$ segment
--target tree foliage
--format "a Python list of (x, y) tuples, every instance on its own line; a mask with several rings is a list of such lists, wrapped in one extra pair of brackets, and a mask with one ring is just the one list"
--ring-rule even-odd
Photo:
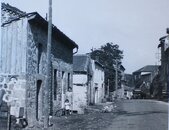
[(110, 91), (114, 91), (115, 85), (115, 70), (116, 60), (118, 61), (118, 65), (121, 65), (121, 61), (123, 57), (123, 51), (120, 50), (118, 45), (116, 44), (111, 43), (107, 43), (104, 45), (100, 47), (102, 48), (96, 49), (92, 49), (90, 55), (91, 53), (91, 58), (98, 61), (103, 65), (104, 65), (105, 69), (105, 81), (106, 87), (109, 83), (110, 89)]

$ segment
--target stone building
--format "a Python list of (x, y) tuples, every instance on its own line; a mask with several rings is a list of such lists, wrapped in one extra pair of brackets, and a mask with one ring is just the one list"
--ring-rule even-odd
[[(15, 115), (19, 116), (22, 107), (23, 115), (28, 121), (28, 126), (32, 128), (38, 124), (42, 124), (43, 126), (44, 113), (49, 111), (52, 115), (55, 111), (64, 107), (65, 94), (68, 90), (69, 87), (72, 87), (73, 71), (73, 53), (77, 52), (78, 46), (75, 42), (70, 39), (54, 25), (52, 27), (52, 37), (51, 64), (50, 68), (51, 72), (49, 86), (49, 104), (44, 104), (44, 98), (45, 94), (44, 91), (46, 76), (46, 68), (47, 38), (48, 22), (36, 12), (31, 13), (27, 13), (23, 12), (18, 9), (7, 4), (2, 3), (1, 12), (2, 23), (1, 30), (0, 57), (0, 89), (5, 89), (6, 91), (5, 97), (11, 104), (11, 113)], [(49, 110), (44, 110), (45, 105), (49, 106)]]
[(84, 112), (84, 108), (88, 106), (86, 105), (91, 105), (99, 103), (101, 103), (105, 97), (105, 90), (104, 79), (105, 81), (104, 74), (104, 66), (97, 61), (91, 59), (90, 55), (86, 54), (82, 55), (75, 55), (73, 59), (73, 72), (74, 70), (73, 79), (73, 110), (78, 111), (78, 113), (82, 113)]
[(141, 89), (142, 94), (142, 98), (145, 98), (150, 96), (150, 88), (153, 81), (153, 80), (158, 73), (158, 70), (159, 66), (157, 65), (149, 65), (145, 66), (136, 71), (133, 72), (134, 83), (135, 89)]
[(169, 29), (167, 29), (167, 33), (168, 33), (166, 36), (162, 37), (159, 39), (160, 43), (158, 46), (158, 48), (161, 48), (161, 64), (159, 72), (160, 85), (163, 88), (161, 88), (164, 95), (165, 96), (167, 97), (168, 94), (167, 93), (169, 89), (169, 80), (168, 82), (169, 78), (169, 34), (168, 36), (169, 32)]

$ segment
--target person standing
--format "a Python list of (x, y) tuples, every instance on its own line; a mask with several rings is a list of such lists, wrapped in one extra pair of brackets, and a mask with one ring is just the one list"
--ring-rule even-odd
[(72, 111), (73, 107), (72, 109), (73, 105), (72, 106), (73, 102), (73, 98), (72, 89), (73, 88), (69, 87), (67, 92), (66, 93), (66, 99), (68, 99), (70, 104), (70, 114), (72, 114)]
[(66, 99), (65, 102), (65, 115), (70, 115), (70, 104), (68, 99)]

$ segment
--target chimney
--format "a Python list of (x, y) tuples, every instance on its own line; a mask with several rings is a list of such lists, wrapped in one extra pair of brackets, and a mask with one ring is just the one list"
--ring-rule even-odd
[(169, 28), (167, 28), (166, 31), (167, 34), (169, 34)]

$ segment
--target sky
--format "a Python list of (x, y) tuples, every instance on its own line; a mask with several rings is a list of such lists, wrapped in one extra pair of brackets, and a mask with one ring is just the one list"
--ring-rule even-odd
[[(131, 73), (147, 65), (154, 65), (159, 64), (159, 60), (157, 54), (159, 51), (157, 47), (159, 43), (159, 38), (166, 35), (166, 28), (169, 27), (169, 0), (53, 0), (53, 11), (52, 15), (53, 24), (57, 26), (60, 30), (79, 45), (79, 49), (78, 54), (84, 54), (90, 52), (92, 48), (100, 48), (100, 46), (104, 45), (108, 42), (112, 42), (119, 45), (119, 49), (123, 51), (124, 59), (123, 57), (122, 64), (126, 69), (125, 73)], [(48, 12), (48, 0), (0, 0), (3, 2), (8, 3), (13, 6), (17, 7), (19, 9), (28, 13), (37, 11), (44, 18)]]

